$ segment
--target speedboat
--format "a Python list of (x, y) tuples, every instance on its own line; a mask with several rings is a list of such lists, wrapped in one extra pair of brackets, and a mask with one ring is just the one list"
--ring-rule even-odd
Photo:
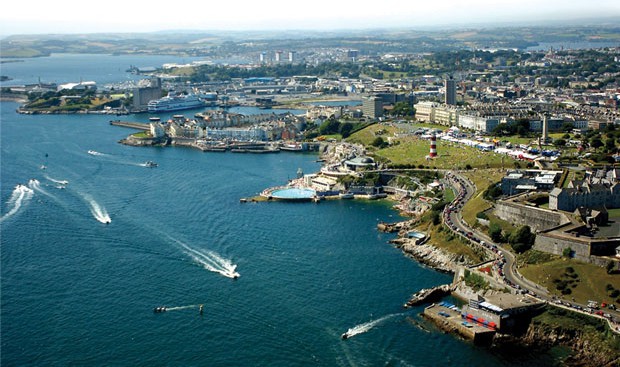
[(349, 338), (349, 336), (348, 332), (346, 332), (342, 334), (341, 337), (344, 341), (345, 340)]
[(148, 161), (144, 163), (144, 166), (147, 167), (151, 168), (159, 166), (158, 165), (158, 164), (152, 161)]
[(164, 306), (158, 306), (160, 307), (155, 307), (153, 310), (154, 313), (161, 313), (166, 311), (166, 307)]

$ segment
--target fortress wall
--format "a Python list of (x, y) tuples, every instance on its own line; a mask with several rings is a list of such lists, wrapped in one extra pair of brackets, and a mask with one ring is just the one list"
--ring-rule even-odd
[(529, 225), (533, 232), (548, 229), (562, 224), (568, 222), (568, 219), (561, 213), (511, 202), (503, 201), (497, 201), (495, 208), (494, 213), (501, 219), (517, 225)]
[(595, 263), (598, 265), (605, 264), (609, 260), (597, 261), (596, 256), (613, 256), (615, 252), (615, 248), (620, 246), (620, 239), (616, 238), (608, 239), (594, 239), (585, 237), (581, 237), (564, 236), (552, 233), (538, 233), (533, 248), (540, 251), (551, 253), (558, 255), (563, 255), (564, 249), (569, 248), (573, 251), (572, 257), (585, 262)]

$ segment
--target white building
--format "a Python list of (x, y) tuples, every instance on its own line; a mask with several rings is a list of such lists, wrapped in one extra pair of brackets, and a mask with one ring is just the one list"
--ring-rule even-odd
[(471, 115), (462, 114), (458, 116), (458, 127), (464, 128), (476, 131), (487, 132), (491, 132), (499, 123), (499, 118), (491, 118)]

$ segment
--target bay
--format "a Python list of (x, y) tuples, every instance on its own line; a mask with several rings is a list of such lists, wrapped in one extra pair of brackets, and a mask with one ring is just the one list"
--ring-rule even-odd
[[(430, 326), (419, 328), (421, 307), (403, 311), (401, 305), (417, 290), (451, 281), (451, 276), (418, 265), (386, 242), (393, 236), (376, 231), (377, 222), (399, 220), (388, 201), (330, 201), (319, 203), (241, 203), (238, 199), (256, 194), (266, 187), (283, 184), (301, 168), (306, 173), (318, 171), (317, 155), (282, 152), (275, 154), (206, 153), (186, 148), (129, 147), (116, 143), (132, 131), (109, 125), (107, 115), (17, 115), (17, 103), (1, 102), (0, 128), (1, 332), (1, 365), (40, 366), (93, 365), (250, 366), (438, 366), (546, 366), (554, 362), (549, 355), (502, 356), (441, 332)], [(347, 329), (370, 322), (364, 332), (346, 341), (339, 337)], [(240, 276), (236, 281), (226, 276), (234, 264)], [(153, 313), (155, 306), (168, 306), (169, 312)], [(148, 159), (158, 163), (156, 169), (142, 166)], [(205, 309), (201, 316), (197, 308), (201, 303)]]

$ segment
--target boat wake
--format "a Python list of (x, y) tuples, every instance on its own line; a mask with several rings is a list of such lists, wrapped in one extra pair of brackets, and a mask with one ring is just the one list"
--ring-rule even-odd
[(41, 182), (36, 179), (30, 179), (28, 183), (28, 187), (32, 190), (43, 194), (53, 199), (57, 200), (55, 196), (51, 194), (41, 187)]
[(0, 218), (0, 222), (2, 222), (15, 214), (19, 211), (21, 207), (31, 199), (34, 193), (34, 191), (26, 185), (18, 184), (14, 189), (7, 203), (10, 210)]
[(55, 183), (63, 186), (69, 184), (69, 181), (65, 180), (57, 180), (50, 177), (46, 175), (44, 177), (48, 180)]
[(107, 224), (111, 223), (111, 219), (105, 208), (99, 205), (93, 198), (88, 195), (83, 195), (84, 199), (86, 200), (89, 205), (91, 213), (95, 219), (102, 223)]
[(188, 305), (186, 306), (168, 307), (166, 307), (166, 311), (171, 311), (187, 309), (194, 308), (199, 308), (200, 305)]
[(102, 156), (106, 155), (106, 154), (92, 150), (88, 150), (88, 154), (90, 154), (96, 156)]
[(401, 314), (390, 314), (375, 320), (370, 321), (356, 326), (352, 328), (349, 328), (346, 332), (341, 335), (342, 339), (347, 339), (359, 334), (365, 333), (381, 323), (396, 316)]
[(192, 258), (195, 262), (211, 272), (215, 272), (232, 279), (237, 279), (240, 275), (236, 270), (237, 265), (232, 263), (230, 260), (222, 258), (220, 255), (212, 251), (195, 249), (180, 241), (173, 240), (182, 247), (184, 252)]

